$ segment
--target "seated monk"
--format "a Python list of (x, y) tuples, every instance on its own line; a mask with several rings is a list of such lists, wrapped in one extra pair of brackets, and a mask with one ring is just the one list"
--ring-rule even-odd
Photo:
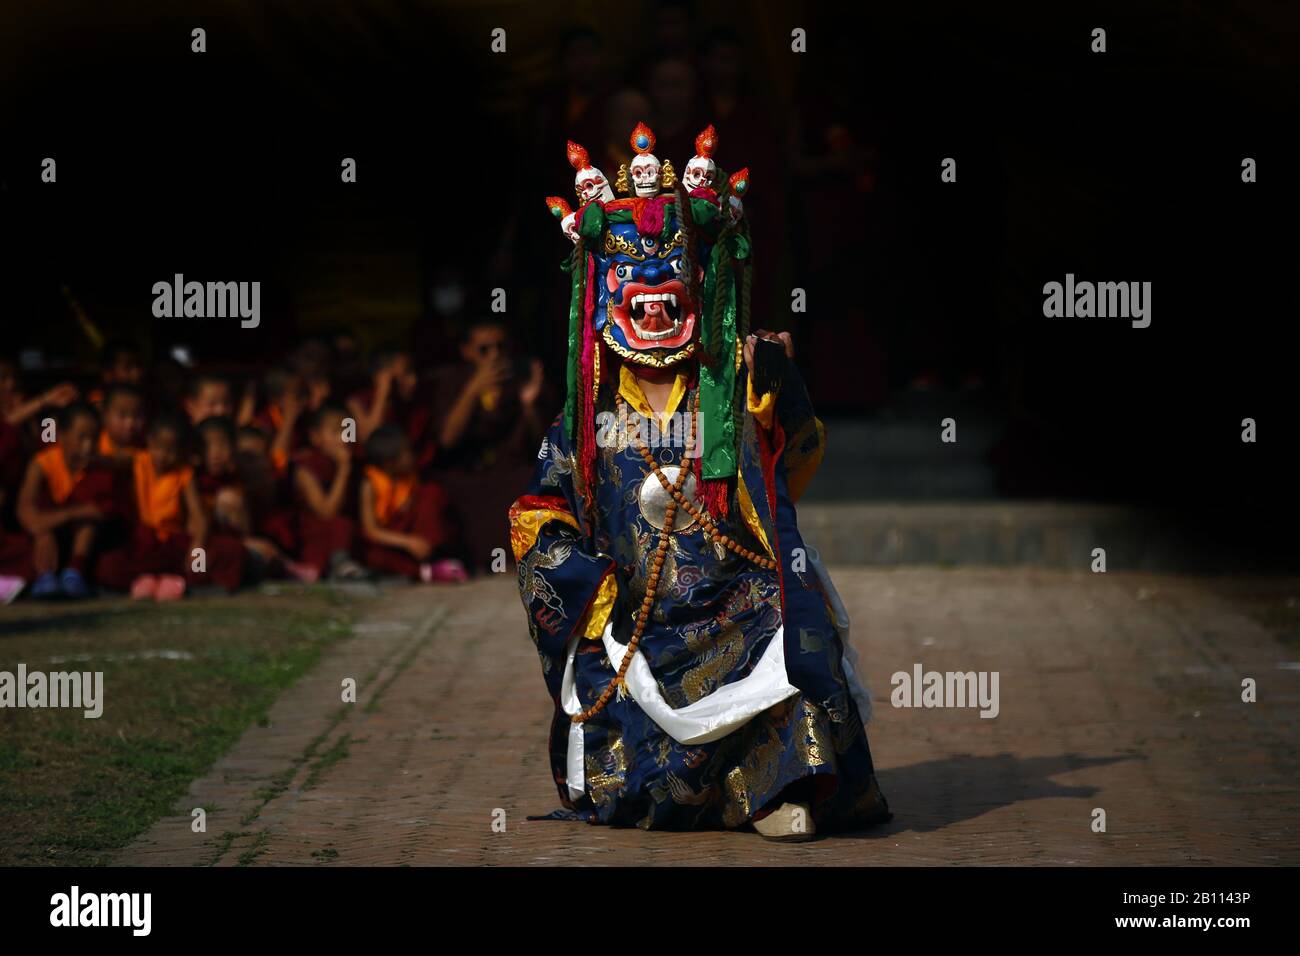
[[(28, 582), (35, 577), (32, 559), (32, 540), (26, 533), (21, 531), (11, 531), (0, 523), (0, 606), (9, 604), (24, 590)], [(6, 488), (0, 484), (0, 514), (8, 505)]]
[(237, 429), (235, 462), (248, 506), (253, 527), (258, 534), (269, 539), (285, 554), (297, 554), (298, 544), (288, 455), (277, 454), (270, 435), (256, 425), (248, 425)]
[(127, 385), (140, 388), (145, 379), (145, 362), (139, 346), (127, 339), (111, 339), (103, 346), (100, 356), (100, 384), (90, 390), (86, 400), (102, 412), (103, 403), (109, 389), (115, 385)]
[(0, 357), (0, 484), (8, 491), (15, 493), (21, 484), (34, 444), (38, 443), (37, 436), (42, 415), (54, 414), (78, 399), (78, 389), (71, 382), (64, 382), (31, 397), (24, 390), (17, 365), (11, 359)]
[(36, 576), (30, 592), (35, 598), (82, 598), (90, 596), (89, 568), (100, 525), (116, 513), (114, 472), (100, 463), (94, 452), (100, 428), (99, 416), (90, 405), (75, 403), (64, 408), (56, 424), (56, 442), (34, 456), (27, 468), (18, 497), (16, 512), (19, 522), (32, 540), (32, 568)]
[(235, 404), (232, 390), (229, 382), (220, 376), (204, 373), (195, 377), (190, 381), (184, 401), (184, 407), (191, 425), (196, 425), (205, 419), (212, 417), (233, 417), (235, 413)]
[(465, 580), (467, 576), (462, 562), (442, 554), (452, 539), (452, 530), (448, 520), (449, 502), (445, 493), (437, 484), (418, 481), (416, 458), (406, 435), (398, 425), (379, 426), (367, 443), (367, 464), (360, 492), (361, 560), (366, 567), (377, 573), (428, 581)]
[(460, 346), (460, 362), (439, 370), (433, 404), (439, 453), (435, 475), (453, 501), (464, 540), (467, 563), (476, 570), (488, 569), (506, 541), (500, 516), (528, 482), (547, 423), (540, 409), (549, 398), (540, 361), (518, 357), (509, 328), (495, 315), (474, 320), (465, 331)]
[(286, 470), (290, 455), (309, 444), (310, 413), (305, 383), (295, 372), (283, 365), (271, 369), (263, 376), (262, 387), (265, 401), (249, 424), (269, 437), (268, 453), (278, 472)]
[(129, 590), (134, 599), (174, 600), (182, 596), (188, 587), (213, 584), (233, 592), (242, 580), (246, 558), (239, 540), (227, 534), (211, 533), (209, 517), (200, 498), (192, 467), (186, 463), (185, 444), (187, 429), (183, 419), (170, 413), (157, 416), (149, 427), (145, 448), (135, 453), (130, 466), (134, 487), (134, 510), (125, 545), (102, 554), (96, 568), (97, 580), (109, 589)]
[(347, 407), (357, 423), (358, 436), (364, 443), (382, 425), (391, 424), (399, 426), (406, 435), (413, 449), (417, 470), (423, 474), (434, 460), (435, 448), (431, 432), (432, 416), (430, 412), (431, 402), (422, 393), (412, 357), (409, 351), (392, 348), (378, 349), (371, 358), (372, 379), (369, 387), (361, 389), (348, 398)]
[(104, 458), (128, 462), (140, 448), (145, 419), (145, 408), (143, 395), (135, 386), (124, 384), (111, 384), (104, 389), (101, 407), (103, 426), (99, 437), (97, 451)]
[(197, 429), (200, 450), (196, 478), (200, 498), (206, 511), (211, 517), (215, 531), (239, 538), (250, 558), (251, 577), (255, 580), (268, 576), (293, 576), (310, 583), (317, 579), (316, 571), (291, 560), (277, 546), (275, 542), (257, 533), (252, 508), (238, 464), (236, 449), (236, 432), (233, 424), (228, 418), (209, 418), (200, 423)]
[(336, 406), (325, 403), (315, 414), (309, 435), (310, 447), (298, 453), (294, 458), (293, 485), (300, 546), (299, 557), (302, 562), (335, 579), (359, 579), (367, 576), (365, 570), (352, 556), (355, 534), (355, 523), (349, 515), (356, 513), (356, 483), (354, 479), (352, 429), (346, 411)]

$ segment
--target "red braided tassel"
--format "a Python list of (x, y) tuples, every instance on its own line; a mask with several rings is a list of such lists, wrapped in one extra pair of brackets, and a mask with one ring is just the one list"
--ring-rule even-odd
[(588, 257), (583, 320), (583, 334), (578, 374), (580, 381), (579, 411), (580, 427), (578, 442), (579, 464), (582, 473), (584, 505), (589, 512), (594, 505), (594, 489), (596, 474), (595, 412), (593, 395), (595, 336), (593, 321), (595, 260), (593, 255)]
[[(728, 517), (730, 492), (729, 479), (723, 478), (701, 480), (702, 445), (697, 445), (694, 467), (697, 480), (697, 497), (706, 511), (716, 519), (722, 520)], [(697, 369), (694, 386), (699, 389), (699, 374)], [(703, 436), (697, 435), (697, 443)], [(695, 406), (698, 410), (698, 401)]]
[(702, 481), (702, 489), (699, 496), (706, 510), (717, 519), (726, 519), (729, 512), (729, 479), (719, 478)]

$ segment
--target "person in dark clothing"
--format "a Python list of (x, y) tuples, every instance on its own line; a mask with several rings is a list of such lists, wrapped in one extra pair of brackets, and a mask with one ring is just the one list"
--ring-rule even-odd
[(541, 413), (546, 385), (541, 361), (516, 358), (509, 329), (499, 319), (483, 318), (469, 325), (460, 344), (461, 362), (441, 369), (436, 376), (434, 433), (438, 444), (438, 479), (452, 499), (465, 545), (467, 566), (477, 571), (491, 566), (496, 553), (510, 554), (508, 529), (500, 517), (529, 481), (536, 451), (548, 426)]

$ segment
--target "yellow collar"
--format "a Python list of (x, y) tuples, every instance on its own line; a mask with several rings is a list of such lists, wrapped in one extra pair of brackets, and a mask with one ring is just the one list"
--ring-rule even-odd
[(688, 385), (688, 378), (684, 372), (677, 372), (666, 406), (663, 412), (657, 416), (646, 397), (635, 374), (626, 362), (620, 367), (619, 393), (630, 406), (639, 414), (652, 420), (657, 418), (661, 428), (667, 429), (672, 416), (685, 397)]

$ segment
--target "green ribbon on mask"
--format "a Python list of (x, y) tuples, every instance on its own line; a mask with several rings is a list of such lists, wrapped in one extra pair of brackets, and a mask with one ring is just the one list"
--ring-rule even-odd
[(578, 365), (580, 361), (581, 340), (586, 271), (584, 242), (578, 241), (571, 256), (566, 262), (564, 268), (571, 273), (571, 294), (567, 348), (566, 391), (564, 410), (564, 425), (566, 437), (572, 441), (576, 433), (576, 403), (578, 391)]
[(587, 271), (587, 248), (596, 248), (606, 227), (605, 211), (598, 203), (592, 202), (583, 207), (576, 224), (579, 240), (572, 253), (561, 268), (571, 273), (571, 293), (567, 347), (566, 390), (563, 418), (566, 437), (573, 441), (577, 428), (577, 403), (579, 396), (579, 367), (581, 356)]
[(711, 364), (701, 362), (699, 393), (702, 446), (701, 476), (706, 479), (725, 479), (734, 476), (737, 468), (735, 401), (736, 366), (735, 361), (737, 336), (735, 283), (731, 266), (735, 252), (748, 253), (747, 248), (738, 248), (732, 241), (734, 236), (725, 231), (711, 249), (710, 264), (705, 275), (701, 296), (703, 325), (701, 329), (701, 347), (713, 360)]

